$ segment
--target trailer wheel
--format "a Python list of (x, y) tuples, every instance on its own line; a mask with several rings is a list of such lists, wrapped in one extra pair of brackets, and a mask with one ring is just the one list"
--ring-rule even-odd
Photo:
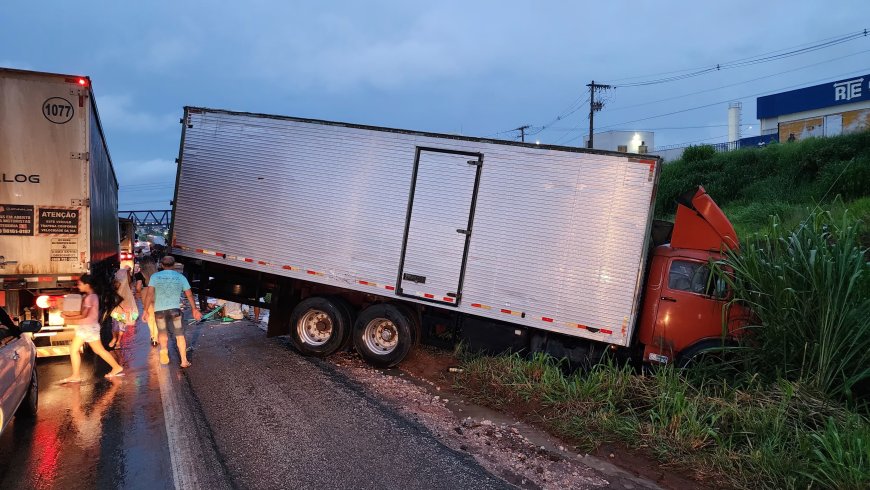
[(348, 326), (347, 333), (344, 337), (344, 340), (341, 344), (338, 350), (346, 350), (351, 342), (351, 333), (357, 314), (357, 310), (350, 302), (339, 296), (330, 296), (329, 299), (331, 301), (344, 311), (347, 320), (346, 325)]
[(290, 337), (295, 348), (305, 355), (323, 357), (331, 355), (346, 344), (351, 328), (351, 321), (349, 312), (344, 306), (329, 298), (321, 297), (311, 297), (300, 302), (291, 313), (290, 322)]
[(404, 308), (389, 304), (376, 304), (366, 309), (360, 314), (355, 323), (353, 339), (355, 348), (367, 362), (380, 367), (391, 367), (400, 363), (410, 351), (419, 335), (416, 331), (416, 322), (409, 317)]

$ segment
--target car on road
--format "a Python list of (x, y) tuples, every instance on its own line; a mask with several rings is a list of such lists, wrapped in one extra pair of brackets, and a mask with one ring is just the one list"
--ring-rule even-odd
[(38, 382), (36, 366), (36, 349), (28, 333), (38, 332), (41, 328), (41, 322), (34, 320), (25, 320), (16, 325), (4, 309), (0, 306), (0, 434), (5, 429), (13, 416), (32, 416), (36, 414), (38, 403)]

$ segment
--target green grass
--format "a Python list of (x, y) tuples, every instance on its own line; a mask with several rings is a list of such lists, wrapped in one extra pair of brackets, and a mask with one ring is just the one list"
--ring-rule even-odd
[(870, 487), (870, 421), (802, 385), (782, 380), (768, 385), (748, 377), (737, 383), (694, 375), (669, 366), (641, 376), (631, 369), (610, 364), (599, 365), (586, 372), (565, 373), (559, 361), (539, 354), (528, 360), (518, 355), (493, 357), (468, 357), (463, 364), (464, 372), (456, 377), (457, 388), (474, 401), (496, 408), (514, 411), (586, 450), (606, 442), (618, 442), (648, 453), (668, 466), (677, 468), (704, 482), (741, 488), (819, 488), (858, 489)]

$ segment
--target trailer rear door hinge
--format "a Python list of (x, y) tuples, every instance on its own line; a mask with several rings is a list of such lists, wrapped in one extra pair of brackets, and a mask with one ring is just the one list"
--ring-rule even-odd
[(80, 206), (89, 207), (90, 205), (90, 199), (72, 199), (71, 202), (71, 206)]
[(469, 165), (482, 166), (482, 161), (478, 160), (468, 160), (467, 162)]
[(457, 229), (456, 232), (468, 236), (472, 235), (471, 234), (471, 230)]
[(71, 152), (70, 154), (70, 158), (73, 159), (78, 159), (88, 161), (89, 159), (89, 152)]

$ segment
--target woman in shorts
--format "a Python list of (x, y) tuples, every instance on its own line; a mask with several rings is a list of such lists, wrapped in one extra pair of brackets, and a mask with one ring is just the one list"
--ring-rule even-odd
[(88, 344), (93, 352), (109, 364), (112, 369), (105, 377), (109, 378), (123, 376), (123, 369), (107, 350), (103, 346), (100, 339), (99, 308), (99, 299), (94, 290), (94, 282), (90, 274), (83, 274), (78, 281), (77, 287), (84, 296), (82, 300), (80, 313), (66, 312), (62, 313), (68, 324), (75, 325), (76, 334), (70, 345), (70, 358), (72, 369), (71, 375), (58, 383), (63, 384), (81, 382), (80, 372), (81, 358), (80, 350), (84, 342)]

